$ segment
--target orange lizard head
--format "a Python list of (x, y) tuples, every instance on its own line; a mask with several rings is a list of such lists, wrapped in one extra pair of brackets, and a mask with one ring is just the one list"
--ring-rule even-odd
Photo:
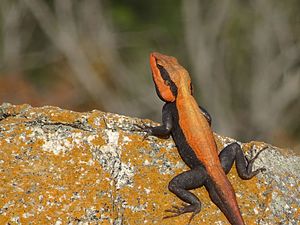
[(178, 90), (182, 91), (186, 93), (192, 94), (191, 80), (189, 75), (187, 71), (178, 63), (177, 59), (171, 56), (164, 55), (158, 52), (154, 52), (150, 54), (150, 64), (153, 78), (158, 96), (165, 102), (174, 102), (177, 96)]

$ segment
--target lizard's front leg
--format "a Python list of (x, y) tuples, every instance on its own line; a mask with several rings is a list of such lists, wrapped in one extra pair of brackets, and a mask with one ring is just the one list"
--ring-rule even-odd
[(199, 104), (199, 108), (200, 108), (202, 113), (207, 120), (210, 126), (211, 126), (212, 120), (212, 119), (210, 115), (207, 110), (203, 107), (202, 108)]
[(150, 136), (155, 136), (161, 138), (169, 138), (173, 126), (173, 122), (171, 108), (171, 103), (167, 103), (163, 106), (162, 113), (162, 125), (154, 127), (145, 125), (141, 126), (138, 125), (140, 131), (146, 132), (146, 133), (145, 137)]

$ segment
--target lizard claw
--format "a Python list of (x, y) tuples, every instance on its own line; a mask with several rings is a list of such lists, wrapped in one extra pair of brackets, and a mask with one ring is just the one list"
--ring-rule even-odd
[(143, 141), (149, 136), (152, 134), (152, 129), (151, 129), (152, 127), (148, 125), (146, 125), (143, 121), (143, 124), (142, 125), (138, 124), (134, 124), (135, 128), (136, 129), (132, 129), (134, 130), (132, 131), (143, 132), (147, 134), (143, 135)]
[(182, 214), (189, 213), (191, 212), (192, 214), (189, 220), (188, 224), (190, 224), (190, 223), (196, 214), (200, 212), (201, 208), (201, 205), (193, 205), (184, 203), (180, 204), (183, 206), (179, 207), (181, 206), (172, 205), (172, 209), (168, 209), (164, 211), (166, 212), (173, 213), (170, 215), (164, 216), (163, 219), (166, 219), (178, 216)]
[(176, 205), (172, 205), (172, 208), (170, 209), (165, 210), (165, 212), (168, 212), (179, 215), (176, 215), (165, 216), (164, 218), (168, 218), (180, 215), (181, 214), (179, 214), (178, 213), (182, 211), (184, 208), (188, 206), (188, 204), (184, 203), (180, 204), (182, 205), (181, 207)]
[(263, 167), (258, 169), (254, 171), (252, 171), (252, 168), (255, 161), (261, 153), (267, 149), (268, 149), (268, 146), (265, 147), (258, 152), (252, 159), (247, 159), (246, 157), (247, 163), (248, 161), (247, 170), (250, 175), (251, 173), (250, 178), (256, 175), (260, 172), (266, 171), (266, 168)]

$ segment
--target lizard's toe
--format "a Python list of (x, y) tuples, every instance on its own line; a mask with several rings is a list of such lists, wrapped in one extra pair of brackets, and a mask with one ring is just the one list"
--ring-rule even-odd
[(170, 215), (164, 216), (163, 219), (171, 218), (174, 217), (187, 213), (192, 213), (191, 217), (190, 217), (188, 225), (191, 221), (193, 219), (195, 215), (199, 213), (201, 209), (201, 204), (187, 204), (183, 203), (181, 207), (179, 206), (174, 205), (173, 204), (172, 209), (168, 209), (164, 211), (166, 212), (173, 213)]

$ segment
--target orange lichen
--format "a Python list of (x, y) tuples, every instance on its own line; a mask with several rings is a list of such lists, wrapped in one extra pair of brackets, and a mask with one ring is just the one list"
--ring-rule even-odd
[[(7, 209), (5, 216), (0, 216), (1, 224), (8, 221), (13, 222), (8, 218), (19, 217), (20, 222), (25, 223), (29, 221), (37, 221), (40, 223), (53, 223), (59, 219), (64, 223), (68, 222), (68, 218), (81, 218), (85, 213), (84, 209), (88, 207), (94, 207), (98, 210), (103, 206), (108, 204), (110, 199), (105, 200), (105, 197), (97, 197), (97, 193), (104, 190), (109, 190), (109, 184), (105, 177), (108, 177), (107, 173), (103, 171), (97, 162), (93, 162), (91, 153), (87, 144), (81, 148), (75, 147), (63, 155), (56, 155), (42, 150), (44, 142), (42, 139), (37, 139), (34, 143), (24, 144), (21, 135), (29, 135), (33, 132), (26, 130), (21, 125), (20, 130), (14, 131), (14, 139), (12, 143), (6, 143), (5, 136), (0, 140), (1, 146), (1, 159), (4, 162), (0, 165), (2, 169), (0, 185), (2, 187), (0, 191), (0, 209), (9, 202), (13, 202), (13, 206)], [(102, 138), (97, 138), (93, 141), (98, 144), (103, 143)], [(74, 192), (78, 193), (78, 200), (72, 200)], [(71, 142), (70, 138), (65, 139)], [(32, 150), (24, 150), (30, 148)], [(68, 211), (67, 215), (64, 211)]]
[(54, 113), (48, 112), (48, 116), (51, 121), (55, 122), (59, 122), (64, 121), (66, 123), (73, 123), (77, 121), (78, 121), (79, 118), (81, 118), (81, 113), (71, 111), (63, 110), (57, 112), (57, 110), (56, 109)]

